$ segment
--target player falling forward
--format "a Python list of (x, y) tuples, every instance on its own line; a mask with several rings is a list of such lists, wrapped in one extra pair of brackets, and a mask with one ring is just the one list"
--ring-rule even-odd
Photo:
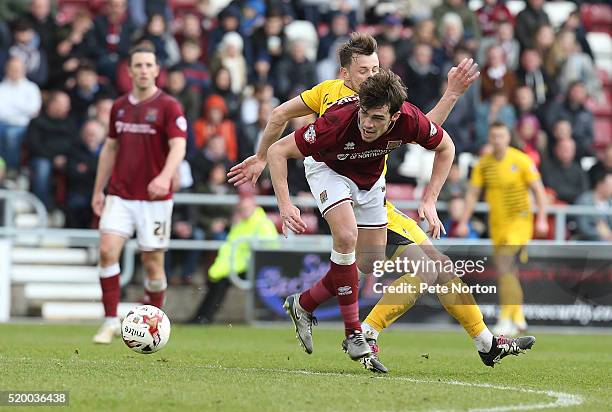
[(526, 259), (525, 246), (533, 236), (533, 216), (529, 198), (529, 189), (533, 192), (538, 209), (535, 229), (538, 234), (543, 235), (548, 234), (548, 224), (545, 210), (546, 204), (545, 190), (536, 166), (526, 154), (517, 149), (509, 147), (511, 132), (505, 124), (497, 121), (489, 127), (489, 142), (492, 152), (483, 156), (476, 165), (472, 173), (470, 187), (466, 196), (466, 209), (457, 229), (459, 234), (467, 233), (467, 224), (473, 213), (474, 208), (483, 188), (490, 208), (489, 217), (489, 227), (490, 237), (494, 247), (494, 261), (498, 275), (499, 296), (501, 308), (498, 323), (494, 328), (495, 332), (512, 336), (525, 331), (527, 326), (522, 307), (523, 294), (518, 275), (517, 260), (521, 255)]
[[(164, 252), (169, 242), (171, 218), (173, 205), (171, 187), (172, 178), (185, 154), (187, 124), (180, 104), (173, 98), (157, 88), (154, 82), (160, 71), (153, 48), (137, 47), (130, 52), (129, 71), (133, 87), (132, 92), (119, 98), (112, 106), (109, 133), (100, 155), (92, 201), (92, 210), (100, 217), (100, 282), (106, 319), (93, 339), (95, 343), (109, 344), (113, 338), (120, 335), (120, 324), (117, 314), (120, 292), (120, 275), (119, 258), (126, 241), (136, 232), (143, 265), (146, 271), (144, 303), (162, 308), (167, 283), (164, 270)], [(103, 194), (106, 186), (107, 195)]]
[[(386, 240), (387, 213), (385, 205), (385, 156), (394, 149), (413, 142), (436, 152), (431, 179), (428, 188), (434, 204), (450, 168), (454, 155), (454, 146), (448, 134), (441, 128), (428, 120), (422, 112), (406, 101), (405, 87), (397, 75), (382, 68), (378, 73), (366, 80), (361, 86), (358, 99), (355, 95), (339, 100), (317, 121), (294, 132), (272, 145), (268, 151), (268, 163), (284, 229), (301, 234), (306, 228), (299, 211), (291, 202), (287, 182), (287, 159), (308, 157), (304, 162), (307, 179), (320, 211), (330, 226), (333, 246), (329, 272), (308, 291), (288, 297), (285, 304), (298, 330), (298, 334), (307, 351), (312, 352), (310, 324), (313, 311), (320, 305), (336, 295), (344, 321), (346, 339), (342, 346), (353, 361), (371, 355), (371, 349), (361, 330), (358, 305), (359, 279), (356, 262), (356, 249), (371, 245), (385, 246)], [(375, 254), (369, 251), (366, 255), (373, 263)], [(435, 207), (430, 211), (438, 221)], [(384, 252), (379, 259), (384, 260)]]
[[(329, 106), (338, 99), (355, 94), (365, 79), (378, 71), (378, 63), (376, 41), (366, 33), (353, 33), (350, 40), (339, 48), (338, 52), (341, 68), (342, 79), (326, 81), (281, 105), (274, 110), (265, 130), (257, 153), (233, 168), (228, 175), (232, 183), (238, 185), (250, 182), (254, 184), (265, 167), (267, 150), (281, 135), (288, 120), (315, 112), (322, 116)], [(438, 251), (415, 221), (403, 214), (387, 201), (388, 224), (387, 229), (387, 258), (427, 259), (444, 260), (449, 259)], [(503, 340), (493, 342), (492, 336), (482, 321), (482, 315), (471, 295), (457, 296), (450, 294), (439, 294), (439, 299), (449, 314), (459, 321), (473, 339), (484, 363), (491, 366), (505, 354), (498, 346)], [(386, 368), (377, 359), (378, 348), (377, 341), (378, 333), (395, 321), (413, 305), (419, 295), (406, 294), (400, 297), (396, 296), (383, 299), (372, 311), (362, 326), (373, 354), (362, 359), (365, 366), (372, 371), (385, 372)], [(443, 123), (458, 99), (479, 76), (478, 67), (471, 59), (464, 59), (460, 64), (449, 71), (447, 88), (439, 102), (425, 117), (436, 123)], [(298, 333), (305, 342), (306, 352), (312, 351), (312, 314), (303, 317)], [(452, 274), (417, 274), (418, 279), (431, 283), (461, 282)], [(293, 305), (294, 312), (302, 309), (297, 305)], [(518, 347), (509, 344), (508, 348)], [(524, 340), (521, 345), (526, 348)]]

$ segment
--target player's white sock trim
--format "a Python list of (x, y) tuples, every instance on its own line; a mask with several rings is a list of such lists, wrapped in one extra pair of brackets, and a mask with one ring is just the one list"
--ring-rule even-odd
[(486, 326), (485, 329), (476, 336), (472, 338), (476, 347), (478, 351), (485, 353), (489, 352), (491, 350), (492, 344), (493, 335)]
[(333, 262), (339, 265), (350, 265), (356, 262), (355, 254), (355, 251), (348, 253), (339, 253), (332, 249), (330, 260)]
[(377, 340), (379, 335), (379, 332), (374, 328), (364, 321), (361, 325), (364, 336), (368, 339), (373, 339)]
[(99, 277), (102, 278), (107, 278), (111, 277), (120, 273), (120, 267), (119, 263), (117, 263), (107, 267), (100, 267), (99, 270)]
[(165, 277), (161, 279), (151, 279), (145, 278), (144, 285), (145, 290), (149, 291), (150, 292), (160, 292), (166, 289), (167, 287), (167, 282), (165, 278)]
[(119, 324), (119, 318), (117, 317), (105, 317), (104, 324), (107, 325), (112, 325)]

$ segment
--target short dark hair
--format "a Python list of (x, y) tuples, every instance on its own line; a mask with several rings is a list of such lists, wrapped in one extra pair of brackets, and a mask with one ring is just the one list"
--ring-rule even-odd
[(341, 67), (348, 68), (353, 60), (354, 55), (362, 55), (369, 56), (377, 51), (377, 42), (370, 34), (366, 33), (352, 32), (349, 40), (337, 49)]
[(510, 134), (511, 132), (511, 130), (509, 126), (505, 123), (499, 120), (494, 120), (489, 126), (489, 130), (495, 128), (505, 128)]
[(597, 169), (591, 173), (592, 177), (591, 179), (592, 181), (592, 188), (595, 189), (600, 183), (604, 182), (609, 175), (612, 175), (612, 172), (602, 169)]
[(143, 43), (137, 45), (130, 49), (129, 53), (128, 64), (129, 65), (131, 65), (133, 56), (134, 55), (138, 53), (152, 53), (155, 57), (155, 63), (158, 64), (154, 46), (147, 44), (143, 42)]
[(391, 114), (397, 112), (405, 101), (407, 97), (406, 87), (398, 76), (390, 70), (381, 68), (379, 72), (365, 80), (362, 84), (359, 92), (360, 106), (366, 109), (376, 108), (380, 108), (387, 105)]

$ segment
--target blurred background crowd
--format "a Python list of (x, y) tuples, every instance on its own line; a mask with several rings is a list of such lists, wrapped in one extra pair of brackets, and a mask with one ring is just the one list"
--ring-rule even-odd
[[(513, 145), (528, 153), (539, 169), (553, 204), (590, 204), (609, 208), (612, 191), (612, 95), (609, 84), (612, 67), (612, 7), (608, 4), (534, 0), (521, 1), (409, 0), (388, 1), (330, 0), (2, 0), (0, 10), (0, 187), (30, 190), (46, 205), (56, 226), (88, 228), (95, 224), (89, 205), (98, 156), (108, 128), (109, 113), (114, 98), (130, 90), (126, 59), (129, 48), (140, 43), (153, 44), (162, 70), (157, 84), (182, 103), (189, 123), (188, 155), (181, 167), (181, 192), (232, 194), (236, 190), (225, 182), (228, 168), (254, 153), (270, 114), (277, 105), (324, 80), (337, 77), (339, 69), (335, 48), (353, 31), (368, 31), (378, 39), (380, 65), (396, 71), (407, 85), (409, 100), (427, 113), (444, 91), (447, 71), (465, 57), (472, 57), (480, 64), (481, 78), (459, 101), (444, 125), (456, 144), (457, 159), (440, 199), (451, 203), (446, 223), (451, 235), (454, 219), (461, 214), (469, 166), (487, 149), (488, 125), (497, 120), (506, 123), (513, 131)], [(431, 158), (414, 146), (395, 151), (389, 159), (389, 197), (413, 200), (430, 174)], [(225, 239), (231, 224), (233, 208), (175, 206), (174, 237), (196, 239)], [(611, 241), (612, 221), (570, 221), (567, 236)], [(293, 195), (310, 196), (300, 160), (290, 164), (289, 185)], [(305, 211), (311, 233), (326, 232), (316, 213)], [(269, 178), (262, 176), (255, 191), (259, 194), (272, 194)], [(486, 225), (475, 222), (470, 236), (486, 237)], [(315, 119), (307, 117), (290, 122), (287, 133)], [(275, 210), (268, 215), (278, 222)]]

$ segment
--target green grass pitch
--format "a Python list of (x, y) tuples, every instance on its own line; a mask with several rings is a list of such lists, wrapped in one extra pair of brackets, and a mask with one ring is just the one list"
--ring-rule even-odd
[(314, 329), (315, 353), (307, 356), (299, 346), (289, 323), (284, 328), (260, 328), (228, 326), (194, 327), (175, 325), (168, 346), (156, 354), (142, 355), (132, 352), (119, 339), (108, 347), (90, 344), (96, 325), (12, 324), (0, 325), (0, 390), (66, 390), (70, 392), (70, 411), (118, 410), (181, 411), (396, 411), (529, 410), (540, 408), (581, 411), (612, 410), (612, 336), (539, 334), (533, 350), (517, 357), (507, 357), (492, 370), (482, 364), (469, 337), (460, 331), (436, 332), (415, 332), (392, 329), (380, 336), (381, 358), (392, 371), (386, 375), (373, 375), (351, 360), (340, 350), (341, 330), (318, 327)]

